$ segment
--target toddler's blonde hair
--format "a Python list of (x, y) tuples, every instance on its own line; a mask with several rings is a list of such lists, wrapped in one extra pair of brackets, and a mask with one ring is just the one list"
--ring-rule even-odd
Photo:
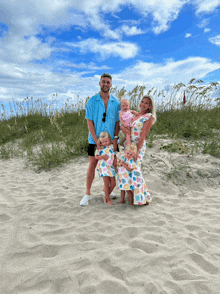
[(111, 137), (109, 133), (106, 131), (104, 131), (100, 133), (99, 138), (100, 141), (103, 139), (109, 138), (111, 142)]
[(120, 101), (120, 105), (123, 105), (121, 104), (125, 101), (129, 103), (129, 107), (130, 105), (130, 101), (128, 99), (124, 98)]

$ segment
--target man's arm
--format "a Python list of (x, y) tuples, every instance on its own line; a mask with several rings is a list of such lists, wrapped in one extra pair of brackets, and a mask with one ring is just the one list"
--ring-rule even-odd
[(92, 121), (88, 119), (87, 118), (87, 123), (89, 131), (91, 134), (94, 141), (97, 146), (98, 149), (102, 148), (101, 147), (100, 142), (97, 137), (95, 131), (95, 129), (93, 121)]
[[(118, 138), (119, 130), (119, 121), (117, 121), (115, 125), (115, 129), (114, 136), (117, 136)], [(113, 138), (113, 143), (114, 151), (115, 153), (117, 149), (117, 145), (118, 139), (117, 138)]]

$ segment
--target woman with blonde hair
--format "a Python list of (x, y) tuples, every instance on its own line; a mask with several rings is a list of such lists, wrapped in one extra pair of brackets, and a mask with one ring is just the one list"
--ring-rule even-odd
[[(146, 148), (146, 144), (145, 139), (152, 126), (156, 121), (156, 111), (154, 101), (151, 95), (145, 95), (142, 99), (139, 106), (141, 111), (132, 119), (130, 124), (131, 132), (131, 142), (135, 142), (137, 145), (137, 153), (136, 157), (137, 163), (137, 169), (133, 173), (134, 178), (133, 179), (136, 184), (134, 191), (134, 205), (141, 205), (148, 204), (152, 201), (152, 197), (149, 192), (146, 184), (142, 175), (141, 166), (145, 152)], [(130, 133), (130, 131), (127, 127), (121, 126), (124, 132)]]

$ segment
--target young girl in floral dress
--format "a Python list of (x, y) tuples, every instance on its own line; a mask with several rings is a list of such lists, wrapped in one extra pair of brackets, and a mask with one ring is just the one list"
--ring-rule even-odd
[(108, 132), (105, 131), (100, 133), (99, 139), (103, 148), (102, 149), (98, 149), (98, 154), (96, 155), (96, 159), (98, 159), (97, 169), (99, 176), (103, 178), (104, 184), (104, 191), (105, 193), (104, 202), (106, 202), (110, 205), (114, 205), (110, 198), (110, 195), (116, 185), (115, 178), (115, 170), (113, 165), (114, 157), (114, 153), (113, 146), (111, 143), (111, 137)]
[(117, 164), (118, 168), (118, 186), (121, 191), (121, 201), (118, 203), (120, 204), (125, 202), (125, 192), (127, 191), (130, 201), (131, 205), (134, 205), (134, 200), (133, 191), (135, 188), (135, 184), (133, 178), (134, 178), (133, 173), (137, 167), (137, 162), (136, 164), (135, 158), (137, 150), (136, 144), (126, 145), (125, 153), (121, 155), (119, 160)]

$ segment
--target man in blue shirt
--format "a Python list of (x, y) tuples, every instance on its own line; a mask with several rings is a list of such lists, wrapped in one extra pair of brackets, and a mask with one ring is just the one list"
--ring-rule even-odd
[[(95, 175), (95, 171), (98, 161), (95, 157), (95, 148), (96, 145), (99, 150), (101, 146), (98, 139), (101, 132), (106, 131), (110, 134), (113, 141), (114, 152), (116, 152), (117, 148), (118, 135), (119, 131), (119, 117), (120, 103), (118, 99), (109, 94), (110, 89), (112, 85), (112, 76), (106, 73), (102, 75), (99, 83), (100, 87), (100, 92), (96, 95), (90, 98), (87, 103), (86, 108), (86, 114), (87, 122), (89, 130), (89, 135), (88, 139), (89, 143), (88, 149), (89, 161), (89, 166), (87, 172), (86, 193), (82, 200), (81, 199), (80, 205), (87, 205), (89, 200), (91, 197), (90, 192), (91, 188)], [(116, 154), (114, 161), (114, 167), (116, 164)]]

